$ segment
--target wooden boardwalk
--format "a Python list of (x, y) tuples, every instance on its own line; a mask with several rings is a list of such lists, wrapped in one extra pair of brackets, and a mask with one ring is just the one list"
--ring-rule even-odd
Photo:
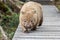
[(29, 33), (24, 33), (22, 32), (20, 27), (18, 25), (18, 27), (14, 36), (12, 40), (60, 40), (60, 13), (58, 13), (56, 7), (53, 5), (43, 5), (43, 17), (44, 15), (43, 25), (37, 28), (37, 30), (33, 32)]

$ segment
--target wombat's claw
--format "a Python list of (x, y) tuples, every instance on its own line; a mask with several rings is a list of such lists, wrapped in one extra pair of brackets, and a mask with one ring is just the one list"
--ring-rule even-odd
[(24, 32), (25, 33), (29, 33), (26, 29)]

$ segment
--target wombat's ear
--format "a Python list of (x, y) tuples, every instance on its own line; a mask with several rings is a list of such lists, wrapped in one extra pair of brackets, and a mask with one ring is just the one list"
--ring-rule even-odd
[(21, 14), (24, 14), (23, 10), (22, 12), (21, 10)]

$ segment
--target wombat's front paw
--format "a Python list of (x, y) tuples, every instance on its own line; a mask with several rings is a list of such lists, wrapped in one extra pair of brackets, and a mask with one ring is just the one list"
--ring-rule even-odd
[(24, 30), (24, 33), (29, 33), (29, 31), (28, 30)]
[(36, 27), (35, 27), (30, 30), (34, 31), (36, 30)]

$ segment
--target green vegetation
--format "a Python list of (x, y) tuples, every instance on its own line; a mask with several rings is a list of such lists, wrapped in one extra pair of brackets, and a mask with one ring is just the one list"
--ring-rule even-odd
[(55, 4), (58, 9), (60, 10), (60, 0), (55, 0)]
[(0, 24), (3, 28), (6, 33), (7, 36), (11, 39), (13, 36), (15, 31), (18, 26), (18, 22), (19, 20), (18, 19), (19, 15), (18, 14), (14, 14), (10, 16), (8, 15), (4, 16), (3, 14), (2, 19), (2, 20)]
[(60, 11), (60, 5), (57, 5), (57, 7)]
[(0, 40), (2, 39), (2, 35), (0, 30)]
[[(12, 10), (8, 7), (9, 6), (0, 2), (0, 10), (1, 8), (0, 13), (0, 24), (4, 30), (8, 38), (12, 40), (14, 34), (18, 26), (19, 22), (19, 14), (16, 13), (11, 11)], [(0, 36), (1, 38), (1, 34), (0, 32)], [(0, 38), (0, 40), (1, 40), (1, 39)]]
[[(4, 2), (0, 1), (0, 25), (3, 29), (6, 35), (7, 35), (8, 39), (12, 40), (12, 38), (13, 38), (14, 34), (18, 26), (19, 23), (19, 14), (18, 11), (20, 12), (20, 10), (18, 10), (19, 9), (19, 7), (22, 7), (22, 5), (24, 4), (23, 2), (20, 1), (13, 2), (14, 0), (12, 0), (9, 2), (9, 0), (5, 4)], [(2, 35), (0, 31), (0, 40), (2, 40), (2, 38), (4, 38), (4, 37), (2, 37)], [(17, 10), (17, 12), (15, 12)], [(15, 11), (14, 10), (15, 10)]]

